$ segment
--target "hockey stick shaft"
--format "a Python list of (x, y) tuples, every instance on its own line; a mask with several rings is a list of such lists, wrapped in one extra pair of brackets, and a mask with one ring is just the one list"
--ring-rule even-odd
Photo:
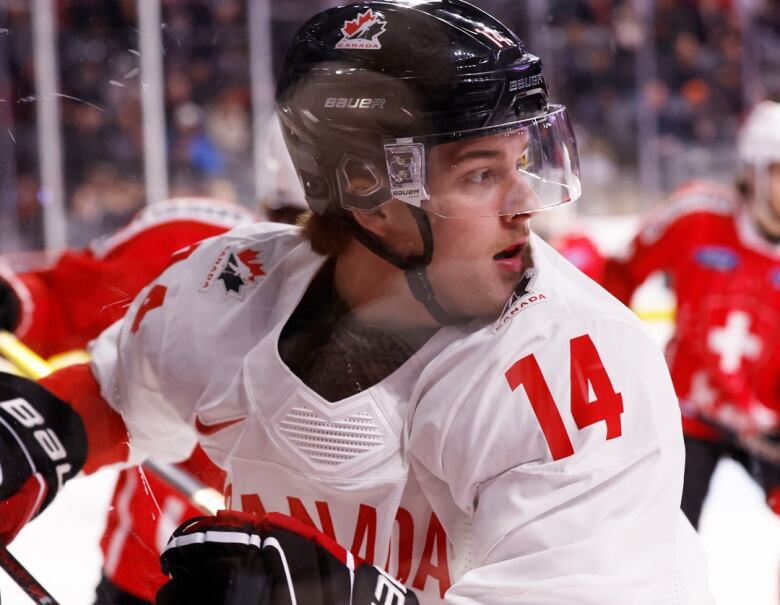
[(147, 460), (143, 466), (162, 478), (167, 483), (182, 492), (195, 507), (205, 514), (214, 515), (217, 511), (225, 508), (224, 496), (217, 490), (207, 486), (184, 470), (173, 465)]
[(52, 369), (46, 361), (24, 344), (13, 334), (7, 331), (0, 330), (0, 353), (26, 376), (30, 378), (37, 379), (44, 377), (51, 373)]
[(10, 552), (5, 546), (0, 546), (0, 565), (4, 570), (25, 593), (36, 603), (40, 605), (58, 605), (58, 603), (35, 578)]
[(700, 415), (696, 417), (704, 424), (721, 433), (727, 442), (743, 449), (758, 460), (774, 466), (780, 467), (780, 444), (769, 439), (761, 435), (749, 436), (744, 436), (730, 428), (715, 420)]

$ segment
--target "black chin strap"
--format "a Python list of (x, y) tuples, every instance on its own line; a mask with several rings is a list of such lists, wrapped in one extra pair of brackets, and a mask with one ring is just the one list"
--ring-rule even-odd
[(426, 269), (432, 260), (433, 252), (433, 238), (430, 223), (426, 214), (422, 209), (406, 204), (417, 224), (423, 244), (423, 254), (406, 257), (399, 255), (388, 249), (382, 241), (372, 233), (362, 228), (350, 213), (342, 214), (356, 239), (376, 255), (404, 271), (407, 283), (415, 299), (422, 303), (433, 319), (442, 325), (456, 324), (456, 318), (447, 312), (436, 300), (434, 291), (427, 276)]

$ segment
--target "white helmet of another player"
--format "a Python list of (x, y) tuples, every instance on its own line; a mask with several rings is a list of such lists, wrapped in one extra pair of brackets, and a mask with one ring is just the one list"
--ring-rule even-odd
[(750, 112), (738, 136), (738, 155), (741, 162), (748, 165), (766, 166), (775, 163), (780, 163), (780, 103), (769, 101), (762, 101)]
[(745, 192), (752, 201), (754, 217), (763, 231), (774, 237), (780, 238), (780, 103), (769, 101), (762, 101), (751, 111), (738, 137), (738, 153), (742, 168), (741, 180), (745, 188)]
[(272, 114), (267, 124), (267, 133), (264, 141), (263, 154), (264, 172), (268, 181), (267, 192), (262, 198), (261, 203), (265, 212), (273, 220), (288, 222), (283, 213), (288, 213), (292, 219), (296, 213), (301, 213), (308, 210), (303, 189), (283, 139), (280, 125), (276, 114)]

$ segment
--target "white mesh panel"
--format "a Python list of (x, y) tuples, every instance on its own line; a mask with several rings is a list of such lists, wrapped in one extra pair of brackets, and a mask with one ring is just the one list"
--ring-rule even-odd
[(310, 409), (302, 406), (298, 406), (291, 409), (280, 423), (280, 429), (292, 445), (313, 462), (334, 466), (350, 460), (382, 444), (384, 440), (383, 434), (373, 417), (367, 412), (360, 412), (333, 422), (329, 422)]

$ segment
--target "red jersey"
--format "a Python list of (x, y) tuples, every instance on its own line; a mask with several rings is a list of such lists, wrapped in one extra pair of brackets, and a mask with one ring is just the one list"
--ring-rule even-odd
[[(112, 323), (123, 316), (137, 293), (169, 264), (174, 253), (208, 237), (220, 234), (236, 226), (257, 220), (254, 214), (236, 205), (209, 199), (179, 198), (147, 206), (125, 227), (112, 235), (92, 243), (88, 249), (63, 253), (52, 267), (21, 273), (8, 273), (7, 269), (0, 274), (13, 288), (21, 304), (21, 317), (16, 333), (27, 345), (45, 356), (83, 347)], [(202, 514), (180, 493), (152, 473), (133, 468), (121, 472), (113, 497), (101, 546), (104, 556), (104, 574), (119, 588), (141, 599), (153, 602), (157, 590), (168, 579), (160, 572), (159, 553), (173, 530), (185, 519)], [(206, 484), (222, 490), (224, 475), (198, 447), (192, 457), (179, 466)]]
[(757, 230), (748, 207), (734, 189), (703, 182), (693, 182), (676, 191), (668, 203), (650, 215), (635, 238), (628, 258), (608, 261), (605, 279), (606, 287), (627, 304), (636, 288), (654, 271), (666, 271), (677, 300), (676, 331), (667, 348), (667, 358), (682, 410), (684, 428), (687, 434), (704, 438), (719, 437), (700, 417), (710, 418), (735, 431), (774, 431), (780, 429), (780, 351), (777, 337), (780, 320), (780, 245), (769, 243)]
[(598, 283), (602, 283), (605, 265), (605, 259), (592, 239), (583, 233), (576, 231), (569, 231), (551, 238), (550, 243), (557, 251), (582, 272)]

